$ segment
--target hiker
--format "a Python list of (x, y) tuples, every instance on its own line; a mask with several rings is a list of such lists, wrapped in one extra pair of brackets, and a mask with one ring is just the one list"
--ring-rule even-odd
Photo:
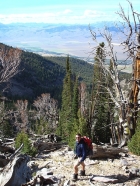
[(77, 133), (79, 134), (76, 134), (76, 144), (75, 151), (76, 155), (78, 158), (78, 159), (74, 165), (74, 171), (73, 180), (77, 180), (78, 178), (78, 166), (80, 166), (81, 164), (82, 170), (80, 170), (80, 174), (81, 176), (85, 176), (85, 165), (84, 160), (85, 160), (87, 155), (86, 150), (86, 145), (84, 141), (81, 137), (81, 134)]

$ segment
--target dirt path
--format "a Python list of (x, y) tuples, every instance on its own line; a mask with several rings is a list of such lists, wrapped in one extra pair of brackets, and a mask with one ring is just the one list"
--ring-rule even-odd
[[(136, 184), (137, 181), (138, 183), (138, 177), (133, 178), (135, 179), (129, 179), (128, 181), (129, 174), (129, 170), (132, 169), (139, 169), (140, 171), (140, 156), (130, 155), (127, 157), (122, 157), (118, 159), (92, 160), (91, 161), (88, 157), (85, 162), (86, 166), (86, 176), (78, 176), (79, 179), (75, 182), (72, 181), (73, 169), (74, 161), (77, 161), (73, 159), (73, 152), (71, 151), (66, 151), (66, 149), (62, 149), (54, 152), (51, 152), (47, 159), (43, 160), (44, 163), (49, 162), (48, 167), (49, 169), (53, 171), (53, 175), (59, 178), (61, 178), (61, 184), (59, 185), (63, 186), (66, 181), (70, 182), (69, 186), (90, 186), (88, 185), (104, 186), (108, 185), (109, 186), (139, 186), (140, 184)], [(111, 177), (118, 180), (118, 182), (114, 184), (115, 183), (106, 183), (92, 180), (91, 182), (90, 179), (94, 174), (94, 177), (99, 177), (99, 176), (108, 178)]]

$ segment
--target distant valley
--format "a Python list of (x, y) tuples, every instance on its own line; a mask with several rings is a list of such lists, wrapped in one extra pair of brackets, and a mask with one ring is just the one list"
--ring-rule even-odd
[[(16, 23), (12, 24), (0, 24), (0, 42), (6, 44), (10, 46), (21, 48), (21, 49), (47, 56), (65, 56), (69, 54), (70, 56), (83, 59), (87, 61), (92, 61), (93, 57), (92, 52), (93, 46), (96, 46), (95, 45), (92, 40), (92, 36), (90, 32), (89, 25), (70, 25), (56, 24), (34, 23)], [(104, 23), (105, 22), (101, 22), (90, 25), (90, 26), (93, 31), (97, 31), (98, 29), (103, 30), (106, 24), (109, 28), (113, 37), (113, 42), (117, 42), (118, 37), (120, 34), (117, 29), (113, 26), (114, 22), (110, 22)], [(123, 55), (120, 47), (115, 46), (115, 50), (117, 51), (118, 59), (123, 59), (125, 58), (124, 53)], [(99, 42), (103, 41), (100, 36), (99, 34), (98, 36)]]

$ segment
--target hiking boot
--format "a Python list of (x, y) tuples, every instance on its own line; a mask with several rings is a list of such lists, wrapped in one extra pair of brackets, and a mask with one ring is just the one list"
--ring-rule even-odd
[(71, 180), (76, 181), (78, 178), (78, 174), (73, 174), (73, 179)]
[(80, 173), (81, 176), (85, 176), (85, 170), (81, 170)]

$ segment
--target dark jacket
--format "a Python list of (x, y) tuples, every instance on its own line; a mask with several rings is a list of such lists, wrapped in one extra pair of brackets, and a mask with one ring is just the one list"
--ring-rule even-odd
[(75, 152), (78, 157), (82, 157), (81, 158), (80, 162), (84, 161), (86, 158), (87, 154), (86, 149), (86, 145), (83, 139), (82, 139), (78, 142), (76, 142)]

